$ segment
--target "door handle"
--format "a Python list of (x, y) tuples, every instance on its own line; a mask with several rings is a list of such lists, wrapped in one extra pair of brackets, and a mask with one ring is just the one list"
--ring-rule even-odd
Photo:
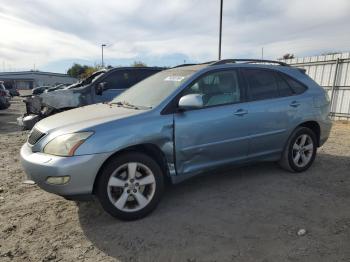
[(242, 116), (246, 114), (248, 114), (248, 110), (242, 109), (238, 109), (235, 113), (234, 111), (234, 115), (238, 116)]
[(292, 101), (290, 104), (291, 107), (296, 107), (300, 106), (300, 103), (297, 101)]

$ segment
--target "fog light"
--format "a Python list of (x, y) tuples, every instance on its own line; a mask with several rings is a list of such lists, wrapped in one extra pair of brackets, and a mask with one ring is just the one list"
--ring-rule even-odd
[(48, 177), (46, 180), (48, 184), (57, 185), (62, 185), (68, 183), (70, 179), (70, 176), (62, 176), (60, 177)]

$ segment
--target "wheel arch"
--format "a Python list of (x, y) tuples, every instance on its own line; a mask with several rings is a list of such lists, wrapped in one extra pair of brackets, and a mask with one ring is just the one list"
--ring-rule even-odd
[(320, 126), (317, 121), (307, 121), (298, 125), (298, 127), (305, 127), (311, 129), (315, 134), (317, 141), (317, 147), (321, 146), (320, 145), (320, 140), (321, 130)]
[(92, 192), (94, 195), (96, 191), (97, 182), (103, 170), (108, 162), (112, 159), (122, 154), (128, 153), (132, 152), (143, 153), (149, 156), (155, 160), (158, 163), (165, 175), (164, 178), (167, 183), (171, 183), (167, 161), (165, 156), (161, 149), (156, 145), (149, 143), (145, 143), (143, 144), (139, 144), (130, 146), (122, 149), (114, 153), (106, 159), (100, 168), (95, 178)]

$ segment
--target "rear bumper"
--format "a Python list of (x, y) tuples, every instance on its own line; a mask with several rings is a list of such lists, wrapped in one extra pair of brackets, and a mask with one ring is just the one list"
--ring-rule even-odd
[(320, 137), (319, 146), (321, 146), (327, 141), (331, 131), (332, 126), (332, 122), (329, 118), (329, 120), (323, 121), (320, 124)]
[[(63, 196), (69, 198), (75, 198), (75, 196), (84, 195), (90, 195), (92, 194), (94, 182), (97, 174), (104, 161), (108, 158), (109, 154), (101, 154), (87, 155), (68, 157), (62, 157), (50, 155), (42, 153), (33, 153), (27, 143), (22, 146), (20, 154), (21, 162), (23, 168), (29, 179), (35, 181), (39, 187), (48, 192)], [(66, 184), (54, 185), (47, 182), (48, 177), (63, 177), (65, 176), (69, 176), (69, 180)]]

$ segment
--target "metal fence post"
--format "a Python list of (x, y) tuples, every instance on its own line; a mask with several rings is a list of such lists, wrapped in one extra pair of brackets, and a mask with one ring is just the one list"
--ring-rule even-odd
[(330, 107), (330, 112), (332, 115), (336, 112), (333, 112), (334, 103), (335, 89), (337, 82), (338, 69), (340, 60), (341, 59), (337, 58), (336, 63), (335, 72), (333, 81), (331, 94)]

